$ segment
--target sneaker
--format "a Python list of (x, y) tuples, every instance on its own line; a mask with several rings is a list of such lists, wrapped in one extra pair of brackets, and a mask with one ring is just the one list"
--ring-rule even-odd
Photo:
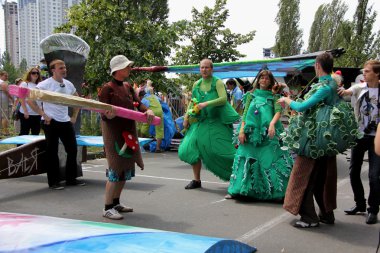
[(55, 184), (52, 185), (48, 187), (51, 189), (56, 190), (62, 190), (65, 188), (59, 183)]
[(201, 181), (192, 180), (186, 187), (185, 185), (185, 189), (194, 189), (203, 187), (201, 185)]
[(115, 206), (112, 208), (119, 212), (133, 212), (133, 208), (125, 206), (121, 204), (119, 204)]
[(123, 219), (123, 217), (118, 211), (113, 208), (106, 210), (103, 209), (103, 217), (108, 218), (114, 220), (118, 220)]
[(66, 184), (68, 186), (85, 186), (86, 184), (84, 181), (75, 179), (74, 181), (67, 181)]
[(226, 199), (233, 199), (236, 197), (230, 194), (228, 194), (223, 197)]
[(294, 227), (299, 228), (310, 228), (317, 227), (319, 226), (319, 222), (312, 223), (308, 223), (301, 220), (297, 221), (294, 225)]

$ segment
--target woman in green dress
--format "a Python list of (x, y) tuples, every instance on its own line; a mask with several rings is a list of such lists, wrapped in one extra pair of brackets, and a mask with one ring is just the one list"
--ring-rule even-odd
[(213, 67), (212, 61), (208, 59), (203, 59), (200, 64), (201, 79), (194, 83), (192, 93), (192, 102), (185, 116), (183, 125), (187, 130), (185, 136), (180, 145), (178, 152), (179, 158), (183, 161), (192, 165), (194, 178), (184, 189), (193, 189), (201, 187), (200, 171), (203, 163), (207, 169), (221, 179), (225, 181), (229, 180), (234, 156), (236, 150), (232, 142), (233, 131), (232, 124), (240, 118), (237, 113), (227, 101), (227, 96), (225, 87), (223, 82), (212, 75)]
[(293, 160), (288, 151), (281, 148), (280, 135), (284, 130), (283, 126), (279, 120), (281, 115), (281, 106), (276, 102), (280, 95), (274, 93), (275, 80), (271, 72), (267, 70), (262, 70), (257, 77), (257, 84), (253, 92), (248, 92), (243, 99), (245, 105), (245, 109), (239, 131), (238, 138), (239, 147), (235, 156), (233, 166), (227, 198), (232, 198), (240, 195), (262, 200), (276, 200), (284, 198), (289, 177), (293, 163)]

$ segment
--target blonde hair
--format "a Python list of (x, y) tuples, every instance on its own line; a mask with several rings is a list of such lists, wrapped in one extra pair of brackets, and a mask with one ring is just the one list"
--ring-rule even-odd
[(61, 60), (57, 59), (53, 60), (49, 65), (50, 70), (51, 69), (55, 69), (56, 65), (65, 65), (65, 62)]
[(153, 94), (153, 91), (154, 89), (152, 85), (152, 81), (148, 79), (146, 83), (145, 92), (151, 94)]

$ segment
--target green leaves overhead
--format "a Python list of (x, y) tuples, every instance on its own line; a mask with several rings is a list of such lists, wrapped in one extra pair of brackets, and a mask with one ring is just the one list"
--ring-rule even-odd
[(273, 50), (277, 57), (301, 54), (300, 53), (303, 44), (302, 37), (303, 32), (299, 27), (300, 14), (299, 13), (299, 0), (280, 0), (279, 5), (278, 3), (279, 9), (277, 16), (275, 20), (279, 27), (278, 31), (277, 31), (275, 40), (276, 42)]
[[(137, 1), (139, 0), (119, 1), (96, 0), (94, 1), (86, 1), (74, 6), (67, 13), (68, 23), (56, 29), (57, 32), (67, 32), (74, 31), (76, 35), (80, 37), (88, 43), (91, 49), (88, 61), (86, 67), (85, 78), (94, 86), (99, 86), (110, 79), (109, 72), (109, 62), (112, 57), (119, 54), (123, 54), (135, 62), (135, 66), (167, 65), (165, 58), (169, 56), (177, 37), (167, 20), (168, 14), (168, 9), (167, 0)], [(131, 77), (132, 81), (140, 82), (148, 78), (152, 79), (158, 89), (165, 90), (165, 86), (166, 78), (161, 74), (152, 74), (146, 73), (133, 73)]]

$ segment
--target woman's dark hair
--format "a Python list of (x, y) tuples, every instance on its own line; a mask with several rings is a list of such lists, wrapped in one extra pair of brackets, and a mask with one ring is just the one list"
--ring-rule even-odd
[(229, 84), (234, 86), (235, 88), (237, 85), (237, 84), (235, 80), (231, 78), (232, 79), (228, 79), (226, 83), (228, 85)]
[(257, 76), (256, 80), (255, 89), (260, 89), (260, 86), (259, 81), (260, 79), (263, 75), (267, 75), (268, 76), (270, 80), (270, 84), (268, 88), (269, 89), (271, 89), (276, 82), (276, 81), (271, 71), (267, 70), (262, 70), (262, 72), (261, 70)]

